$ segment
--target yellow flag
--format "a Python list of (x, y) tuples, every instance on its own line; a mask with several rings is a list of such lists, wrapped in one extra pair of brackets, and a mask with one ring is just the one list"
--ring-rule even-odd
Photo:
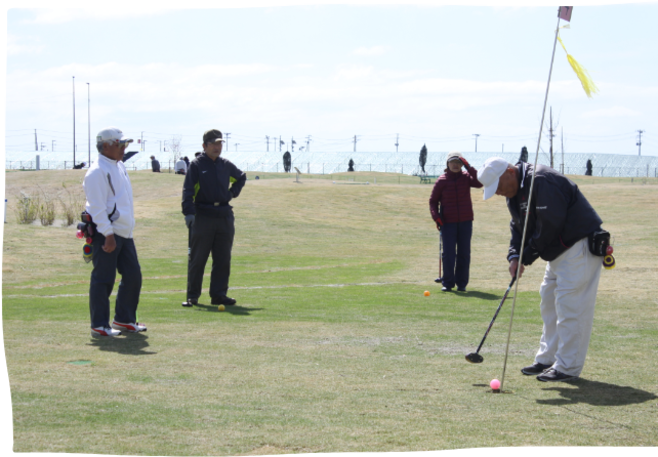
[(593, 93), (598, 93), (598, 89), (592, 80), (587, 70), (583, 67), (568, 53), (564, 44), (559, 36), (557, 37), (567, 56), (569, 63), (579, 79), (584, 90), (589, 98), (591, 98)]

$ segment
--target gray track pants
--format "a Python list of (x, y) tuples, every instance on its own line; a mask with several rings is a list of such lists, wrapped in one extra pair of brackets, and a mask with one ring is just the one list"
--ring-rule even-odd
[(230, 270), (231, 254), (235, 231), (233, 214), (222, 217), (210, 217), (197, 214), (190, 233), (191, 257), (188, 267), (187, 298), (198, 300), (201, 295), (204, 270), (210, 253), (212, 256), (212, 265), (210, 287), (210, 298), (218, 298), (226, 296), (228, 289)]

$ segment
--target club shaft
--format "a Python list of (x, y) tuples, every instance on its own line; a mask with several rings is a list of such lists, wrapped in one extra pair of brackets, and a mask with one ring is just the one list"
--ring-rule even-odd
[(499, 313), (515, 281), (516, 277), (514, 277), (510, 283), (497, 309), (481, 342), (476, 351), (478, 354), (482, 346)]

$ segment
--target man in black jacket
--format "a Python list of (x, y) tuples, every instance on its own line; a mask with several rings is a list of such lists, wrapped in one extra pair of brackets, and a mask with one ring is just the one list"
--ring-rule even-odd
[[(511, 219), (511, 240), (507, 258), (511, 276), (516, 276), (519, 260), (521, 261), (520, 274), (539, 257), (548, 262), (540, 289), (541, 302), (540, 309), (544, 324), (540, 345), (533, 364), (522, 369), (524, 375), (537, 375), (539, 381), (566, 381), (578, 377), (583, 368), (591, 334), (597, 290), (603, 259), (591, 253), (588, 246), (588, 236), (601, 228), (602, 220), (579, 190), (577, 185), (548, 166), (538, 165), (535, 173), (532, 165), (524, 162), (513, 165), (500, 158), (489, 158), (478, 173), (478, 179), (484, 186), (484, 200), (495, 194), (506, 197)], [(520, 252), (523, 228), (528, 207), (529, 212), (524, 251)], [(532, 197), (530, 191), (533, 171), (535, 175)]]
[(246, 181), (246, 175), (232, 163), (221, 156), (223, 141), (221, 132), (213, 129), (205, 132), (203, 136), (203, 145), (204, 153), (195, 158), (191, 163), (184, 182), (182, 200), (182, 209), (189, 232), (190, 245), (187, 288), (187, 300), (184, 306), (191, 306), (198, 303), (201, 293), (204, 270), (210, 253), (213, 259), (210, 286), (211, 304), (216, 305), (234, 305), (236, 300), (227, 296), (230, 272), (231, 254), (235, 230), (234, 225), (234, 215), (229, 202), (234, 198), (238, 197)]

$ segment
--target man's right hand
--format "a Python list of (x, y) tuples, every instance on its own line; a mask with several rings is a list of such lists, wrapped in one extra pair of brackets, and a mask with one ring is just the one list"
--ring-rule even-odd
[[(513, 258), (509, 263), (509, 271), (511, 275), (511, 277), (515, 277), (516, 275), (519, 262), (519, 258)], [(524, 267), (525, 266), (521, 265), (518, 278), (520, 278), (522, 275), (524, 271)]]
[(113, 252), (116, 248), (116, 241), (113, 234), (108, 234), (105, 238), (104, 244), (103, 244), (102, 248), (104, 252), (109, 253)]
[(185, 215), (185, 223), (188, 229), (191, 229), (194, 224), (195, 220), (195, 215), (191, 214), (187, 214), (189, 215)]

